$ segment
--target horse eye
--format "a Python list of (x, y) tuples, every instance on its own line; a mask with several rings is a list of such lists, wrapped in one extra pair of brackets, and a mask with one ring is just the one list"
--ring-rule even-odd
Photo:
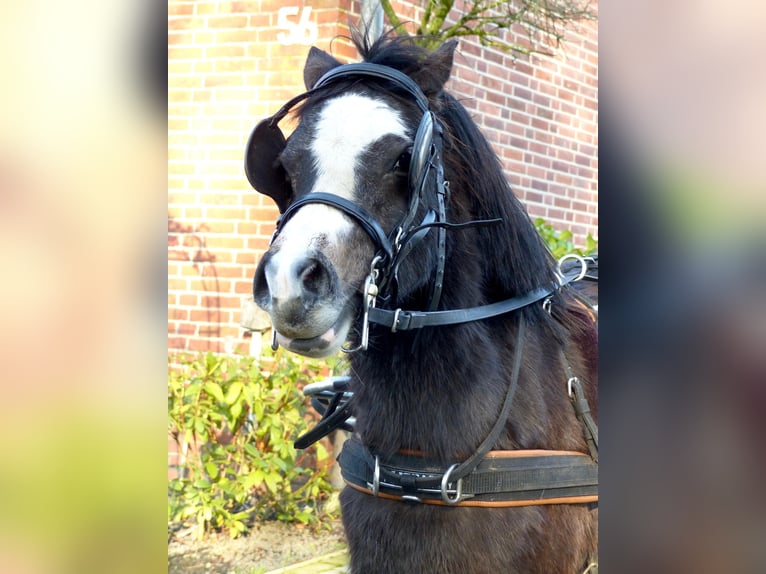
[(392, 171), (399, 173), (408, 173), (410, 165), (411, 157), (411, 149), (408, 149), (403, 153), (399, 156), (392, 169)]

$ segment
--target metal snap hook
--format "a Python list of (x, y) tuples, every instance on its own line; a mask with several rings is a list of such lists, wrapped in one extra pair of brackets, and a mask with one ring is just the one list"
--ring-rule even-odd
[(569, 397), (572, 398), (574, 395), (574, 386), (578, 384), (578, 387), (580, 382), (578, 377), (574, 376), (573, 376), (568, 379), (567, 384), (567, 389)]
[(378, 271), (376, 268), (377, 263), (383, 258), (376, 255), (371, 264), (370, 273), (366, 278), (362, 294), (363, 298), (363, 309), (362, 328), (360, 344), (354, 348), (341, 347), (341, 351), (348, 354), (361, 350), (365, 350), (368, 348), (369, 334), (369, 309), (376, 306), (376, 299), (379, 291), (376, 282)]

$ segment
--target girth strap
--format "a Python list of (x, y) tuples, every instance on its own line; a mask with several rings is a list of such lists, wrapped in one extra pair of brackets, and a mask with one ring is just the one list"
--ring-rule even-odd
[[(448, 479), (449, 470), (432, 460), (413, 454), (398, 454), (382, 462), (367, 449), (356, 435), (346, 441), (339, 459), (343, 478), (351, 488), (385, 498), (430, 504), (453, 504), (461, 506), (522, 506), (544, 504), (566, 504), (594, 502), (598, 500), (598, 466), (587, 454), (569, 451), (523, 450), (490, 452), (471, 473), (454, 483)], [(460, 497), (456, 503), (445, 501), (445, 496), (448, 501)]]

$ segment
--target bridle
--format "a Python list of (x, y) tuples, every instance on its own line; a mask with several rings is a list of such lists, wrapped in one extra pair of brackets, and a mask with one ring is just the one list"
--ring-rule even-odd
[[(358, 63), (338, 66), (325, 73), (310, 90), (290, 100), (277, 113), (258, 124), (251, 134), (247, 147), (245, 169), (248, 179), (255, 188), (268, 188), (268, 172), (258, 164), (259, 156), (254, 150), (283, 145), (285, 140), (277, 124), (297, 103), (342, 80), (370, 79), (387, 83), (392, 90), (402, 92), (415, 102), (422, 115), (414, 138), (408, 175), (409, 203), (405, 215), (389, 233), (385, 232), (375, 218), (359, 205), (335, 194), (323, 192), (315, 192), (304, 195), (289, 204), (276, 198), (281, 213), (272, 240), (278, 236), (287, 221), (302, 207), (308, 204), (317, 203), (331, 206), (351, 217), (370, 238), (375, 246), (375, 254), (363, 294), (364, 319), (360, 344), (354, 349), (345, 349), (349, 352), (367, 349), (369, 310), (374, 307), (378, 296), (395, 299), (398, 281), (398, 271), (402, 262), (433, 228), (438, 228), (436, 266), (427, 311), (435, 310), (440, 300), (444, 271), (447, 227), (461, 227), (446, 221), (449, 185), (445, 180), (442, 159), (442, 127), (430, 109), (427, 97), (413, 80), (403, 73), (390, 67), (371, 63)], [(429, 193), (435, 198), (436, 209), (427, 209), (421, 220), (416, 222), (417, 212)]]
[[(310, 90), (291, 99), (274, 115), (261, 121), (252, 132), (247, 145), (245, 171), (251, 184), (259, 191), (269, 186), (268, 170), (259, 164), (257, 149), (284, 146), (285, 138), (277, 125), (296, 104), (340, 80), (369, 79), (387, 82), (392, 89), (405, 93), (415, 102), (422, 114), (414, 140), (408, 177), (409, 206), (401, 221), (387, 234), (376, 219), (359, 205), (335, 194), (324, 192), (311, 192), (288, 204), (284, 198), (274, 197), (280, 211), (272, 241), (279, 235), (287, 222), (304, 205), (317, 203), (331, 206), (350, 216), (372, 240), (376, 251), (362, 290), (362, 319), (360, 340), (356, 348), (343, 348), (348, 353), (367, 349), (370, 323), (387, 327), (393, 332), (464, 323), (502, 315), (550, 297), (569, 280), (564, 277), (559, 281), (513, 298), (487, 305), (465, 309), (437, 311), (443, 286), (447, 230), (501, 223), (501, 219), (476, 220), (465, 223), (451, 223), (447, 221), (446, 206), (449, 202), (449, 182), (444, 179), (443, 156), (443, 128), (430, 109), (427, 97), (413, 80), (399, 70), (374, 63), (355, 63), (336, 67), (324, 74)], [(377, 307), (378, 297), (390, 302), (395, 301), (398, 282), (398, 271), (402, 262), (434, 227), (437, 231), (435, 265), (430, 296), (424, 310), (385, 309)], [(436, 209), (427, 209), (421, 220), (415, 224), (419, 207), (430, 199), (435, 198)]]

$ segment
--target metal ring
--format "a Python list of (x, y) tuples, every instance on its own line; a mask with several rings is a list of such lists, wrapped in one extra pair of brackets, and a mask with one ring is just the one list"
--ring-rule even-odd
[(587, 272), (587, 264), (583, 257), (574, 253), (570, 254), (563, 255), (557, 262), (559, 275), (564, 276), (561, 267), (564, 262), (569, 259), (574, 259), (580, 263), (581, 268), (580, 272), (572, 281), (576, 282), (584, 278)]
[(442, 478), (441, 485), (441, 497), (444, 502), (449, 505), (454, 505), (461, 501), (462, 497), (462, 478), (458, 479), (455, 494), (455, 498), (450, 498), (448, 490), (449, 478), (454, 469), (459, 466), (456, 462), (446, 470)]
[(377, 279), (378, 271), (377, 266), (383, 259), (382, 255), (377, 255), (371, 260), (370, 271), (370, 275), (373, 276), (373, 283)]

